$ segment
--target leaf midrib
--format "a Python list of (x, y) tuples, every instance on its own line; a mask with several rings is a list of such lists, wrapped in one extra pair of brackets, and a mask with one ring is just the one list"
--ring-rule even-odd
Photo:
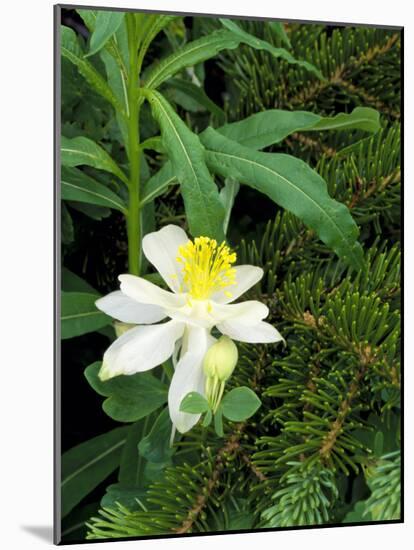
[(158, 97), (154, 94), (154, 98), (158, 101), (158, 105), (163, 112), (173, 131), (176, 136), (179, 143), (182, 149), (196, 181), (198, 192), (202, 199), (205, 198), (201, 188), (198, 177), (194, 169), (190, 158), (188, 154), (185, 146), (171, 119), (168, 115), (168, 113), (165, 109)]
[(61, 316), (61, 321), (63, 321), (76, 318), (86, 317), (94, 315), (104, 315), (104, 313), (100, 311), (93, 311), (89, 312), (76, 314), (74, 314), (63, 316)]
[[(345, 126), (350, 126), (350, 123), (342, 122), (344, 123), (340, 123), (324, 128), (315, 128), (315, 129), (312, 127), (308, 128), (309, 130), (313, 130), (317, 131), (322, 130), (327, 130), (341, 128)], [(357, 123), (365, 123), (367, 122), (372, 124), (373, 120), (367, 117), (363, 118), (352, 120), (352, 125), (353, 125)], [(307, 130), (307, 128), (296, 130), (299, 131), (303, 131)], [(320, 121), (319, 121), (315, 124), (319, 124)], [(321, 117), (321, 122), (323, 119), (323, 117)]]
[[(125, 183), (129, 182), (127, 178), (123, 172), (117, 165), (109, 155), (103, 150), (99, 150), (99, 154), (90, 153), (80, 149), (74, 149), (66, 147), (61, 147), (61, 152), (72, 153), (85, 156), (97, 161), (98, 164), (100, 164), (99, 168), (114, 174)], [(102, 166), (106, 166), (103, 169)]]
[(158, 79), (163, 76), (163, 72), (168, 71), (168, 67), (181, 58), (188, 54), (192, 54), (199, 49), (209, 45), (213, 47), (213, 43), (204, 42), (204, 43), (198, 45), (192, 49), (189, 49), (174, 57), (172, 55), (168, 63), (168, 59), (165, 60), (165, 64), (158, 70), (158, 75), (157, 73), (151, 78), (150, 74), (150, 79), (146, 82), (145, 87), (150, 88), (150, 89), (158, 86), (162, 81), (155, 85), (155, 87), (153, 83)]
[(125, 438), (118, 442), (114, 445), (99, 455), (95, 457), (70, 474), (60, 483), (62, 488), (67, 482), (71, 480), (78, 475), (83, 471), (115, 450), (120, 446), (124, 444), (127, 438)]
[(146, 204), (152, 200), (154, 196), (155, 198), (157, 194), (165, 188), (167, 188), (176, 178), (174, 175), (166, 180), (160, 185), (155, 189), (147, 194), (143, 194), (142, 201), (142, 205)]
[[(95, 191), (92, 191), (88, 189), (83, 188), (72, 183), (62, 180), (61, 183), (68, 186), (81, 191), (88, 194), (104, 199), (109, 202), (110, 202), (115, 205), (123, 212), (125, 212), (125, 209), (123, 205), (110, 198)], [(70, 199), (73, 200), (77, 200), (75, 199)]]
[[(314, 126), (320, 123), (323, 119), (321, 116), (318, 121), (309, 126), (304, 126), (296, 128), (290, 131), (287, 135), (282, 138), (282, 140), (289, 135), (294, 132), (316, 131), (331, 130), (349, 126), (349, 123), (343, 122), (345, 123), (335, 124), (334, 126), (318, 128), (314, 128)], [(256, 138), (262, 138), (268, 136), (272, 136), (274, 132), (270, 131), (260, 132), (248, 137), (239, 140), (235, 139), (239, 143), (244, 145), (244, 144), (248, 143)], [(373, 121), (368, 118), (361, 118), (361, 119), (352, 120), (352, 124), (361, 123), (370, 123)], [(229, 134), (222, 133), (223, 136), (227, 137)]]
[[(289, 185), (299, 191), (313, 203), (317, 206), (317, 207), (330, 222), (337, 230), (343, 241), (348, 244), (348, 240), (335, 221), (325, 210), (323, 210), (315, 200), (289, 180), (273, 169), (270, 168), (265, 165), (242, 157), (227, 153), (212, 151), (214, 154), (228, 157), (233, 158), (239, 161), (252, 164), (256, 166), (260, 169), (266, 170), (275, 175), (283, 180)], [(353, 257), (356, 262), (360, 263), (352, 251), (352, 249), (350, 249)]]

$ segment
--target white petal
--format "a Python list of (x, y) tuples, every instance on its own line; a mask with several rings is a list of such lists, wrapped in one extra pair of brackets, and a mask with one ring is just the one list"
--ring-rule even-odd
[[(235, 277), (236, 283), (223, 289), (223, 290), (212, 295), (212, 300), (224, 304), (229, 303), (235, 300), (258, 282), (263, 276), (263, 269), (256, 266), (248, 265), (234, 266), (236, 273)], [(225, 292), (229, 292), (231, 296), (226, 295)]]
[(180, 433), (184, 433), (191, 429), (197, 422), (201, 418), (199, 414), (184, 413), (179, 410), (182, 399), (191, 391), (195, 391), (204, 395), (204, 383), (203, 360), (207, 349), (214, 343), (215, 339), (210, 336), (207, 330), (200, 328), (191, 327), (186, 329), (186, 334), (184, 338), (183, 346), (186, 350), (178, 362), (170, 385), (168, 397), (169, 412), (173, 424)]
[(218, 304), (211, 303), (211, 310), (210, 314), (215, 320), (215, 324), (229, 321), (233, 319), (238, 323), (249, 326), (257, 324), (269, 314), (269, 310), (268, 307), (259, 301), (251, 300), (252, 301), (247, 301), (236, 304)]
[(268, 323), (262, 321), (255, 325), (251, 326), (239, 323), (233, 320), (231, 320), (217, 325), (218, 330), (224, 334), (235, 340), (251, 343), (271, 343), (285, 340), (283, 338), (280, 334), (273, 326)]
[(177, 226), (173, 225), (167, 225), (158, 231), (145, 235), (142, 242), (143, 251), (146, 257), (157, 270), (171, 289), (175, 292), (180, 292), (180, 288), (182, 284), (182, 278), (181, 267), (176, 259), (178, 255), (178, 250), (181, 245), (185, 245), (189, 240), (184, 230)]
[(185, 304), (185, 297), (181, 295), (177, 295), (171, 292), (167, 291), (140, 277), (128, 274), (123, 274), (118, 277), (121, 283), (120, 287), (122, 292), (131, 298), (141, 303), (156, 305), (166, 309), (173, 309), (181, 307)]
[(167, 315), (173, 319), (194, 326), (202, 327), (210, 329), (219, 323), (232, 319), (236, 320), (243, 325), (255, 325), (267, 316), (269, 312), (267, 306), (257, 301), (248, 301), (236, 304), (221, 304), (208, 300), (197, 300), (191, 299), (183, 307), (174, 309), (166, 309)]
[(185, 325), (172, 321), (163, 324), (138, 326), (127, 331), (112, 344), (107, 350), (104, 355), (102, 367), (99, 374), (102, 381), (121, 374), (129, 375), (148, 370), (162, 363), (170, 357), (173, 353), (176, 341), (183, 335)]
[(207, 300), (195, 300), (190, 298), (190, 300), (183, 307), (175, 309), (167, 309), (167, 315), (173, 319), (177, 320), (196, 327), (202, 327), (210, 329), (216, 324), (216, 320), (210, 313), (212, 306)]
[(116, 319), (125, 323), (140, 324), (150, 324), (159, 322), (167, 316), (164, 311), (160, 306), (139, 303), (120, 291), (114, 291), (99, 299), (95, 303), (96, 307), (108, 315)]

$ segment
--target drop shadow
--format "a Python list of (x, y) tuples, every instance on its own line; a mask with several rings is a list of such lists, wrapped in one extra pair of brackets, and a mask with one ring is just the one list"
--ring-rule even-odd
[(23, 525), (20, 527), (25, 531), (40, 539), (49, 543), (53, 543), (53, 526)]

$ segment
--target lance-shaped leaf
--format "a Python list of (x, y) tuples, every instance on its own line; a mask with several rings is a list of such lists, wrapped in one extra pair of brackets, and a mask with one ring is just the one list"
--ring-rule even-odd
[[(108, 83), (126, 114), (128, 114), (127, 95), (127, 82), (129, 55), (127, 41), (127, 31), (124, 16), (118, 28), (106, 42), (103, 50), (99, 50), (106, 69)], [(76, 10), (83, 20), (90, 32), (94, 34), (96, 30), (97, 21), (100, 11), (96, 10), (90, 10), (80, 9)], [(121, 113), (117, 113), (118, 120)], [(126, 124), (124, 119), (123, 124)]]
[(269, 27), (273, 30), (274, 34), (280, 38), (286, 45), (289, 49), (291, 46), (291, 44), (288, 36), (284, 27), (283, 23), (275, 21), (269, 21), (268, 23)]
[(160, 84), (173, 76), (182, 69), (188, 66), (192, 66), (216, 55), (221, 51), (225, 49), (234, 49), (239, 45), (240, 41), (238, 37), (233, 33), (224, 30), (220, 30), (212, 33), (208, 36), (203, 37), (187, 44), (176, 52), (165, 58), (151, 70), (146, 79), (145, 83), (145, 87), (153, 89), (157, 88)]
[(203, 135), (203, 143), (207, 149), (206, 160), (211, 170), (227, 177), (231, 177), (254, 188), (270, 197), (273, 201), (294, 214), (315, 231), (321, 240), (336, 252), (336, 254), (355, 268), (360, 270), (364, 266), (362, 249), (357, 240), (358, 229), (347, 207), (331, 198), (328, 193), (325, 181), (303, 161), (294, 157), (284, 154), (256, 152), (224, 137), (210, 127)]
[(90, 284), (74, 273), (67, 268), (63, 266), (61, 272), (61, 287), (63, 291), (70, 292), (84, 292), (98, 295), (98, 293)]
[(268, 51), (270, 53), (275, 57), (281, 58), (291, 64), (296, 64), (313, 73), (320, 79), (325, 79), (320, 72), (315, 66), (308, 62), (296, 59), (284, 48), (278, 48), (269, 43), (254, 36), (245, 31), (241, 28), (233, 21), (229, 19), (224, 19), (220, 18), (219, 20), (222, 24), (225, 27), (236, 35), (240, 40), (240, 42), (248, 45), (256, 49)]
[(72, 167), (83, 165), (91, 166), (111, 173), (115, 175), (128, 186), (128, 179), (124, 173), (116, 163), (102, 147), (93, 141), (85, 137), (81, 136), (70, 139), (62, 136), (61, 141), (61, 162), (63, 166)]
[(281, 57), (291, 63), (297, 64), (316, 74), (319, 78), (323, 79), (321, 73), (311, 64), (305, 61), (296, 60), (288, 51), (283, 48), (277, 48), (268, 43), (255, 37), (244, 31), (233, 22), (228, 20), (220, 20), (230, 30), (219, 30), (187, 44), (178, 51), (165, 58), (149, 72), (145, 80), (145, 87), (152, 89), (159, 87), (162, 83), (176, 74), (185, 67), (192, 66), (213, 57), (223, 50), (237, 48), (241, 43), (246, 44), (256, 49), (268, 51), (276, 57)]
[[(127, 115), (129, 115), (129, 111), (127, 87), (127, 73), (120, 54), (115, 48), (110, 52), (106, 49), (101, 50), (100, 56), (105, 66), (108, 84), (116, 96), (120, 104)], [(128, 130), (127, 119), (121, 112), (117, 111), (116, 116), (117, 122), (121, 132), (123, 143), (128, 151)]]
[[(177, 90), (195, 102), (196, 106), (199, 106), (207, 110), (217, 118), (219, 124), (223, 124), (225, 121), (225, 112), (209, 98), (202, 88), (186, 80), (178, 78), (171, 78), (168, 84), (172, 87), (172, 90)], [(177, 103), (179, 103), (178, 99), (173, 96)]]
[(146, 416), (160, 407), (167, 401), (167, 386), (151, 374), (147, 372), (130, 375), (121, 375), (103, 382), (99, 379), (98, 373), (102, 363), (96, 362), (85, 369), (85, 376), (94, 390), (101, 395), (107, 397), (102, 406), (107, 415), (116, 420), (122, 422), (134, 422)]
[(160, 414), (154, 423), (150, 433), (147, 435), (139, 442), (138, 447), (139, 453), (146, 459), (151, 462), (160, 463), (166, 462), (173, 454), (176, 450), (170, 444), (170, 440), (172, 425), (167, 406)]
[(96, 308), (95, 301), (99, 298), (99, 294), (95, 294), (80, 292), (62, 292), (61, 297), (61, 339), (67, 339), (94, 331), (112, 323), (112, 319)]
[(109, 208), (92, 204), (88, 204), (85, 202), (72, 201), (68, 201), (68, 203), (71, 207), (71, 208), (76, 210), (96, 221), (100, 221), (105, 218), (110, 216), (111, 213)]
[(91, 56), (101, 50), (118, 29), (122, 23), (125, 13), (121, 11), (113, 11), (99, 10), (96, 17), (95, 28), (90, 39), (89, 51), (86, 57)]
[(158, 34), (171, 23), (178, 18), (177, 16), (154, 14), (140, 14), (144, 19), (142, 27), (139, 31), (142, 41), (140, 48), (140, 53), (141, 59), (147, 51), (147, 50), (151, 43)]
[(84, 54), (74, 31), (68, 27), (62, 26), (61, 29), (61, 54), (76, 66), (81, 74), (93, 89), (111, 103), (115, 109), (121, 112), (124, 110), (113, 92), (104, 79), (100, 74), (88, 60), (84, 58)]
[(108, 477), (119, 465), (122, 448), (125, 443), (128, 427), (120, 427), (98, 436), (72, 448), (62, 455), (61, 472), (61, 510), (62, 518), (66, 515), (87, 495), (98, 485)]
[(227, 231), (229, 225), (232, 209), (234, 205), (235, 199), (240, 187), (238, 182), (231, 178), (226, 178), (224, 186), (220, 192), (220, 198), (222, 202), (225, 209), (225, 219), (224, 217), (223, 228), (226, 235)]
[(145, 434), (145, 425), (150, 423), (137, 421), (131, 424), (130, 425), (126, 442), (121, 457), (118, 478), (119, 483), (123, 485), (127, 485), (135, 487), (139, 486), (141, 464), (139, 464), (139, 455), (137, 445), (140, 440)]
[(92, 34), (95, 29), (96, 25), (96, 21), (98, 14), (98, 10), (95, 10), (79, 8), (79, 9), (75, 10), (82, 19), (88, 29)]
[(80, 170), (63, 166), (61, 172), (61, 198), (67, 200), (103, 206), (118, 210), (125, 214), (126, 210), (126, 205), (122, 199), (105, 186), (90, 177)]
[(149, 203), (159, 196), (171, 185), (178, 182), (171, 163), (169, 160), (164, 166), (145, 183), (143, 187), (141, 201), (142, 205)]
[(150, 102), (154, 116), (157, 120), (161, 130), (164, 146), (170, 158), (174, 172), (180, 184), (190, 230), (193, 235), (207, 235), (220, 241), (224, 238), (223, 230), (224, 210), (217, 187), (205, 163), (204, 150), (197, 135), (192, 132), (174, 111), (171, 106), (162, 95), (154, 91), (147, 91), (147, 96)]
[(347, 130), (356, 129), (374, 133), (380, 129), (380, 113), (374, 109), (365, 107), (357, 107), (350, 113), (341, 113), (333, 117), (324, 117), (310, 112), (302, 111), (269, 110), (254, 114), (238, 122), (227, 124), (217, 129), (221, 134), (248, 147), (255, 149), (261, 149), (281, 141), (289, 135), (296, 132), (331, 130)]

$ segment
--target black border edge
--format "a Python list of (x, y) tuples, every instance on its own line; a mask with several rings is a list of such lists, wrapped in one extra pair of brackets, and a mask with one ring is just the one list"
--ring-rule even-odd
[(54, 236), (53, 240), (54, 256), (53, 288), (54, 296), (54, 313), (55, 317), (54, 328), (54, 356), (53, 377), (54, 395), (53, 404), (54, 412), (53, 416), (54, 444), (53, 500), (54, 499), (53, 543), (57, 545), (61, 543), (61, 490), (60, 486), (61, 476), (61, 350), (60, 319), (61, 255), (60, 246), (61, 224), (60, 193), (60, 145), (61, 121), (61, 74), (60, 39), (61, 5), (53, 5), (53, 22), (54, 26), (53, 41), (54, 75), (53, 81), (54, 91), (53, 143), (54, 150), (53, 183), (54, 206), (53, 213)]
[(386, 25), (367, 23), (356, 23), (333, 21), (314, 20), (287, 18), (281, 18), (266, 16), (251, 16), (232, 14), (206, 13), (163, 10), (123, 7), (103, 6), (98, 6), (71, 4), (63, 4), (59, 3), (58, 7), (68, 9), (79, 9), (109, 11), (115, 11), (147, 13), (182, 16), (201, 17), (231, 18), (236, 19), (262, 21), (279, 21), (292, 23), (311, 24), (333, 25), (338, 26), (369, 27), (394, 30), (401, 30), (404, 25)]
[[(405, 511), (405, 479), (404, 475), (405, 465), (405, 448), (404, 395), (405, 387), (404, 373), (405, 369), (404, 352), (404, 278), (405, 274), (404, 247), (404, 219), (404, 188), (405, 184), (404, 171), (405, 162), (404, 135), (405, 131), (404, 108), (404, 82), (405, 60), (404, 25), (387, 25), (299, 19), (189, 12), (103, 6), (95, 6), (71, 4), (54, 4), (53, 9), (54, 30), (53, 34), (54, 90), (53, 145), (54, 149), (53, 184), (53, 197), (54, 201), (53, 222), (54, 233), (53, 238), (54, 262), (53, 272), (54, 320), (54, 355), (53, 378), (54, 391), (53, 406), (54, 454), (53, 497), (54, 501), (53, 544), (58, 545), (66, 545), (179, 538), (203, 537), (208, 536), (301, 530), (401, 524), (405, 523), (404, 515)], [(401, 355), (402, 359), (401, 382), (401, 490), (401, 511), (400, 518), (396, 520), (356, 522), (275, 528), (244, 529), (231, 531), (218, 531), (202, 533), (166, 534), (93, 540), (95, 539), (61, 542), (61, 493), (60, 488), (61, 468), (61, 389), (60, 302), (61, 271), (60, 236), (61, 231), (60, 220), (60, 151), (61, 109), (61, 93), (60, 34), (61, 8), (68, 9), (90, 9), (97, 10), (151, 13), (197, 17), (216, 17), (263, 21), (279, 21), (306, 24), (316, 24), (375, 28), (393, 30), (400, 32), (401, 48), (400, 54), (401, 66), (401, 96), (400, 100), (401, 114), (401, 173), (402, 181), (400, 199), (401, 227), (401, 281), (402, 289), (401, 318)]]
[(405, 232), (404, 198), (405, 176), (404, 178), (405, 155), (404, 139), (405, 129), (404, 97), (405, 69), (405, 60), (404, 55), (405, 51), (404, 32), (404, 26), (400, 30), (400, 37), (401, 45), (400, 56), (401, 70), (400, 74), (401, 80), (401, 94), (400, 101), (401, 123), (401, 143), (400, 147), (401, 155), (401, 180), (400, 203), (400, 212), (401, 234), (400, 240), (401, 248), (401, 273), (400, 277), (401, 287), (401, 318), (400, 322), (401, 330), (401, 362), (402, 366), (401, 371), (401, 419), (400, 423), (401, 441), (401, 458), (400, 481), (401, 488), (400, 515), (401, 523), (405, 523), (404, 516), (405, 510), (404, 506), (405, 500), (405, 492), (404, 490), (405, 478), (404, 474), (405, 470), (405, 420), (404, 416), (405, 412), (405, 356), (404, 339), (405, 333), (404, 320), (405, 310), (404, 295), (405, 259), (404, 254)]

